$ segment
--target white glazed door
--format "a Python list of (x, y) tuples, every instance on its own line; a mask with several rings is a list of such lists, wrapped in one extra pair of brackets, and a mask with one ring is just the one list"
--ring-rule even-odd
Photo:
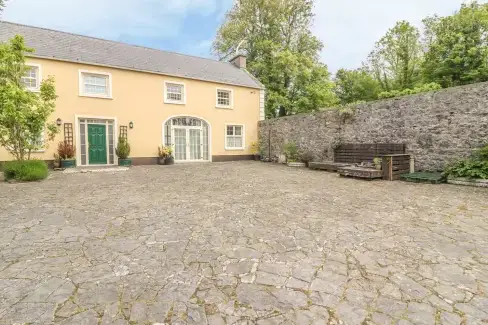
[(174, 155), (175, 161), (183, 161), (187, 160), (187, 130), (184, 128), (173, 128), (174, 150)]
[(174, 140), (173, 148), (175, 161), (199, 161), (203, 160), (203, 130), (198, 127), (173, 127), (172, 132), (172, 137)]

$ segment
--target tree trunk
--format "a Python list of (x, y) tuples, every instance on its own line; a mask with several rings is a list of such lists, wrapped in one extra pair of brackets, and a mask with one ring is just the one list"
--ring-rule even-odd
[(279, 117), (283, 117), (287, 115), (286, 112), (286, 108), (284, 106), (280, 106), (279, 109)]

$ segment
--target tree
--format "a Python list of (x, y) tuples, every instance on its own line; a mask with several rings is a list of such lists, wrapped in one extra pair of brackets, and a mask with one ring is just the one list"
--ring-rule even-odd
[(4, 0), (0, 0), (0, 13), (2, 11), (5, 5), (4, 2)]
[(335, 92), (340, 101), (340, 104), (344, 105), (360, 101), (369, 101), (377, 99), (378, 95), (381, 91), (381, 87), (378, 81), (377, 81), (364, 69), (351, 70), (341, 69), (336, 72), (335, 81), (336, 87)]
[(25, 53), (32, 53), (33, 50), (25, 46), (23, 37), (17, 35), (7, 43), (0, 44), (0, 97), (0, 144), (19, 161), (29, 159), (32, 151), (39, 150), (41, 146), (38, 140), (45, 131), (47, 136), (47, 141), (52, 141), (58, 129), (54, 123), (47, 123), (47, 119), (54, 112), (56, 96), (54, 80), (51, 76), (42, 82), (39, 93), (28, 91), (21, 80), (28, 68), (25, 64)]
[(368, 68), (372, 72), (374, 77), (380, 84), (384, 91), (397, 90), (402, 90), (408, 88), (413, 88), (418, 81), (419, 77), (419, 70), (423, 53), (419, 30), (406, 21), (400, 21), (392, 28), (376, 43), (375, 48), (368, 57)]
[(214, 51), (221, 59), (227, 59), (238, 51), (245, 53), (248, 59), (248, 70), (264, 84), (267, 90), (266, 109), (267, 117), (276, 116), (278, 109), (280, 116), (317, 110), (325, 106), (331, 106), (337, 102), (332, 83), (326, 66), (319, 62), (319, 54), (323, 45), (310, 31), (313, 18), (313, 0), (239, 0), (228, 13), (225, 21), (219, 29), (213, 45)]
[(488, 80), (488, 4), (480, 4), (474, 2), (469, 4), (463, 4), (460, 10), (451, 16), (439, 18), (434, 16), (424, 20), (427, 33), (430, 37), (430, 43), (422, 67), (422, 73), (425, 81), (438, 83), (445, 87), (449, 87)]

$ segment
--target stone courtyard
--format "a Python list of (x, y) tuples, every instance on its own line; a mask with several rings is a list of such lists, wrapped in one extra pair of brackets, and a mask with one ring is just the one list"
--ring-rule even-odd
[(41, 183), (19, 184), (0, 183), (0, 324), (213, 324), (351, 324), (472, 324), (487, 325), (488, 318), (488, 190), (447, 185), (428, 185), (399, 182), (369, 182), (339, 178), (334, 174), (256, 162), (134, 167), (127, 172), (74, 174), (52, 173), (51, 178)]

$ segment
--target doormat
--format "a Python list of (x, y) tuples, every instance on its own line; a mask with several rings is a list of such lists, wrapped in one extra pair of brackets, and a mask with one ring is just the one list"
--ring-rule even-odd
[(124, 172), (129, 170), (129, 168), (127, 167), (111, 167), (99, 168), (101, 167), (95, 168), (90, 168), (84, 167), (86, 168), (74, 168), (66, 169), (62, 172), (66, 174), (87, 173), (109, 173)]

